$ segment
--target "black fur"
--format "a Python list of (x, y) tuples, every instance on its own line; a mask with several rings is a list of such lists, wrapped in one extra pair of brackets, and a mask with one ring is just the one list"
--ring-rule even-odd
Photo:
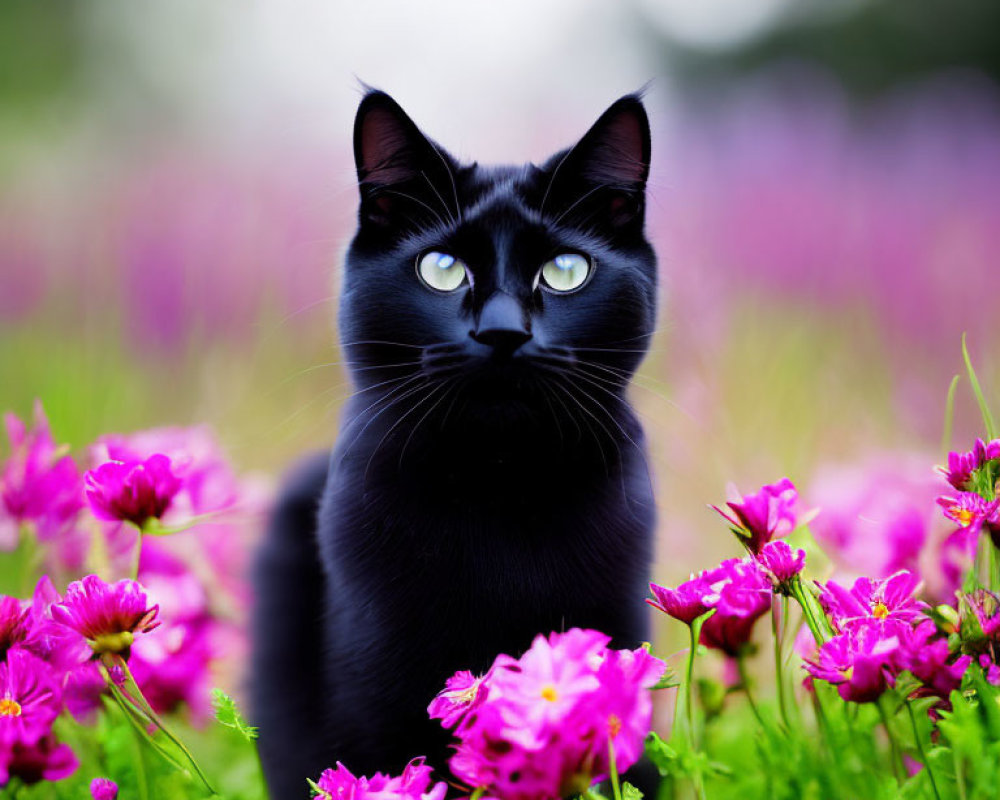
[[(655, 510), (640, 426), (623, 393), (644, 354), (655, 320), (656, 260), (644, 233), (644, 197), (650, 150), (647, 116), (638, 97), (628, 95), (612, 105), (577, 145), (539, 166), (487, 168), (460, 164), (423, 134), (388, 95), (372, 90), (362, 100), (354, 130), (360, 188), (359, 228), (347, 257), (339, 320), (343, 345), (357, 390), (345, 407), (340, 436), (329, 462), (306, 464), (289, 483), (258, 559), (253, 701), (265, 771), (275, 800), (306, 798), (306, 780), (340, 760), (357, 775), (397, 771), (419, 754), (446, 776), (449, 736), (426, 715), (427, 704), (459, 668), (482, 673), (498, 653), (520, 654), (537, 634), (581, 626), (610, 633), (617, 645), (634, 647), (648, 637), (645, 604)], [(535, 286), (541, 264), (562, 252), (587, 253), (596, 267), (580, 290), (562, 295)], [(428, 249), (451, 253), (466, 261), (473, 284), (447, 294), (433, 291), (418, 280), (415, 263)]]

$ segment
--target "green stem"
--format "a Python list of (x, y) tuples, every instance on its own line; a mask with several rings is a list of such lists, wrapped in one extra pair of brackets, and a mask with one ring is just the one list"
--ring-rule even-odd
[(746, 670), (745, 657), (741, 654), (736, 657), (738, 672), (743, 690), (755, 717), (759, 725), (764, 728), (765, 724), (758, 707), (754, 699), (751, 688), (748, 674)]
[[(470, 800), (478, 800), (487, 792), (487, 787), (483, 786), (475, 789), (470, 796)], [(585, 790), (584, 794), (589, 796), (590, 794), (589, 789)]]
[(622, 800), (622, 797), (617, 767), (613, 742), (613, 736), (609, 735), (608, 741), (609, 763), (609, 770), (613, 793), (615, 800)]
[(142, 712), (184, 756), (191, 766), (210, 794), (217, 796), (216, 792), (195, 758), (183, 743), (170, 731), (144, 698), (129, 669), (126, 661), (118, 654), (106, 654), (111, 662), (121, 668), (125, 677), (125, 685), (128, 690), (129, 699), (136, 703)]
[(889, 716), (885, 708), (885, 694), (876, 703), (885, 730), (889, 741), (893, 771), (896, 778), (897, 782), (902, 783), (905, 778), (905, 771), (902, 760), (901, 750), (891, 728)]
[(776, 597), (772, 599), (772, 629), (776, 675), (776, 691), (779, 703), (780, 714), (786, 731), (790, 730), (790, 726), (785, 697), (783, 660), (782, 655), (782, 631), (787, 625), (787, 597), (782, 596), (783, 605), (779, 605)]
[[(133, 739), (135, 746), (136, 753), (135, 757), (136, 767), (136, 774), (139, 793), (139, 800), (149, 800), (149, 790), (143, 751), (143, 737), (137, 728), (133, 725)], [(123, 708), (121, 713), (126, 713)]]
[(143, 540), (143, 530), (138, 528), (137, 538), (135, 546), (134, 561), (132, 567), (131, 577), (133, 581), (137, 581), (139, 573), (140, 566), (141, 552)]
[(926, 752), (924, 745), (917, 723), (916, 717), (911, 703), (908, 700), (905, 704), (909, 714), (918, 751), (927, 773), (934, 792), (935, 798), (941, 800), (941, 796), (936, 779)]

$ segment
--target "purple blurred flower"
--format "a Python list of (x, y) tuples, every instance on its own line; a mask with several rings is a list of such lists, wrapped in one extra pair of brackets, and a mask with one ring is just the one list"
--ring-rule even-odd
[(9, 651), (5, 662), (0, 664), (0, 751), (17, 743), (31, 748), (50, 732), (52, 723), (61, 711), (62, 703), (61, 691), (49, 666), (33, 655), (22, 649), (15, 647)]
[(82, 580), (70, 583), (63, 602), (53, 605), (51, 611), (53, 619), (75, 630), (87, 639), (96, 653), (113, 652), (127, 654), (136, 633), (147, 633), (159, 625), (157, 618), (158, 606), (149, 607), (145, 591), (137, 582), (125, 579), (113, 584), (108, 584), (95, 575), (89, 575)]
[(477, 707), (485, 700), (488, 690), (486, 685), (489, 675), (478, 678), (468, 671), (459, 671), (447, 679), (444, 690), (436, 696), (427, 709), (431, 719), (440, 719), (442, 727), (449, 729), (456, 727)]
[(1000, 666), (987, 654), (983, 654), (978, 657), (978, 664), (983, 670), (987, 681), (995, 686), (1000, 686)]
[(900, 670), (908, 670), (922, 683), (926, 692), (947, 699), (952, 691), (960, 687), (962, 677), (972, 660), (968, 655), (955, 658), (950, 651), (947, 638), (940, 635), (933, 621), (928, 619), (911, 629), (903, 629), (898, 656), (898, 666)]
[(711, 606), (717, 611), (702, 625), (700, 641), (705, 646), (718, 649), (735, 658), (749, 642), (754, 623), (771, 608), (772, 591), (771, 582), (756, 561), (749, 559), (727, 559), (714, 569), (702, 573), (699, 578), (704, 581), (712, 596), (719, 597)]
[(857, 579), (850, 590), (832, 581), (827, 582), (820, 595), (820, 601), (837, 631), (846, 632), (860, 626), (865, 627), (872, 621), (885, 625), (910, 624), (920, 619), (926, 604), (914, 597), (920, 582), (919, 576), (909, 571), (901, 571), (885, 579), (875, 580), (864, 577)]
[(56, 740), (54, 735), (49, 734), (41, 739), (33, 745), (28, 745), (18, 742), (9, 747), (0, 746), (0, 786), (4, 785), (11, 777), (17, 777), (26, 784), (30, 785), (43, 781), (56, 781), (61, 780), (73, 774), (79, 765), (79, 761), (69, 746)]
[(12, 451), (0, 476), (0, 549), (10, 549), (17, 544), (17, 525), (26, 522), (35, 523), (40, 539), (48, 541), (64, 535), (83, 505), (81, 478), (75, 464), (64, 448), (55, 446), (41, 402), (36, 401), (34, 411), (34, 428), (29, 431), (19, 419), (10, 413), (4, 417)]
[(106, 682), (96, 662), (87, 661), (67, 673), (63, 690), (63, 699), (66, 709), (79, 724), (93, 724), (102, 705), (102, 698), (108, 691)]
[(160, 519), (169, 507), (173, 498), (181, 488), (182, 482), (171, 471), (169, 458), (161, 454), (156, 454), (143, 461), (128, 462), (110, 461), (87, 473), (85, 477), (87, 500), (95, 516), (108, 521), (129, 521), (141, 529), (150, 519)]
[(939, 468), (951, 485), (956, 489), (962, 492), (969, 491), (973, 473), (980, 469), (988, 462), (994, 460), (1000, 460), (1000, 439), (987, 442), (978, 437), (972, 450), (968, 452), (949, 452), (947, 468)]
[(860, 624), (826, 642), (821, 646), (816, 660), (805, 660), (805, 667), (812, 677), (824, 680), (838, 687), (838, 692), (844, 700), (858, 703), (875, 702), (887, 688), (893, 685), (900, 642), (896, 635), (885, 636), (885, 627), (868, 622)]
[(764, 486), (755, 494), (745, 496), (739, 501), (726, 502), (732, 513), (728, 513), (715, 506), (711, 506), (731, 524), (744, 546), (754, 555), (758, 554), (763, 546), (773, 538), (785, 536), (794, 529), (796, 522), (794, 507), (798, 499), (797, 491), (789, 478), (784, 478), (777, 483)]
[(117, 800), (119, 789), (117, 784), (112, 780), (105, 778), (96, 778), (91, 781), (90, 790), (93, 800)]
[(805, 551), (801, 549), (794, 550), (785, 541), (772, 541), (763, 547), (758, 558), (758, 562), (767, 572), (771, 578), (776, 589), (786, 587), (793, 577), (799, 575), (804, 567), (806, 555)]
[(412, 760), (397, 778), (377, 773), (370, 778), (356, 777), (339, 761), (336, 768), (324, 771), (316, 785), (318, 796), (324, 800), (443, 800), (448, 786), (443, 782), (431, 784), (432, 769), (424, 764), (423, 757)]
[(28, 611), (17, 598), (0, 595), (0, 661), (4, 660), (9, 649), (14, 646), (23, 642), (29, 632), (29, 624), (27, 619)]

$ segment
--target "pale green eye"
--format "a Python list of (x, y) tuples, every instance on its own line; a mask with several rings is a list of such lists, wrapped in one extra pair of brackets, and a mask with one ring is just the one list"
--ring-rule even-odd
[(547, 287), (557, 292), (569, 292), (579, 288), (585, 283), (591, 271), (591, 263), (585, 256), (575, 253), (565, 253), (557, 256), (543, 265), (540, 274), (541, 282)]
[(449, 254), (436, 251), (431, 251), (419, 257), (417, 264), (417, 272), (422, 281), (429, 287), (437, 291), (448, 292), (456, 290), (467, 281), (467, 268), (465, 262)]

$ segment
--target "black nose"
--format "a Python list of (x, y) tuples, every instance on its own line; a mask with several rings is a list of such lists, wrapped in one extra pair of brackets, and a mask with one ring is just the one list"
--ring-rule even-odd
[(520, 303), (508, 294), (501, 292), (496, 292), (488, 299), (479, 316), (477, 327), (469, 335), (476, 341), (491, 347), (499, 354), (511, 354), (532, 338), (529, 321)]

